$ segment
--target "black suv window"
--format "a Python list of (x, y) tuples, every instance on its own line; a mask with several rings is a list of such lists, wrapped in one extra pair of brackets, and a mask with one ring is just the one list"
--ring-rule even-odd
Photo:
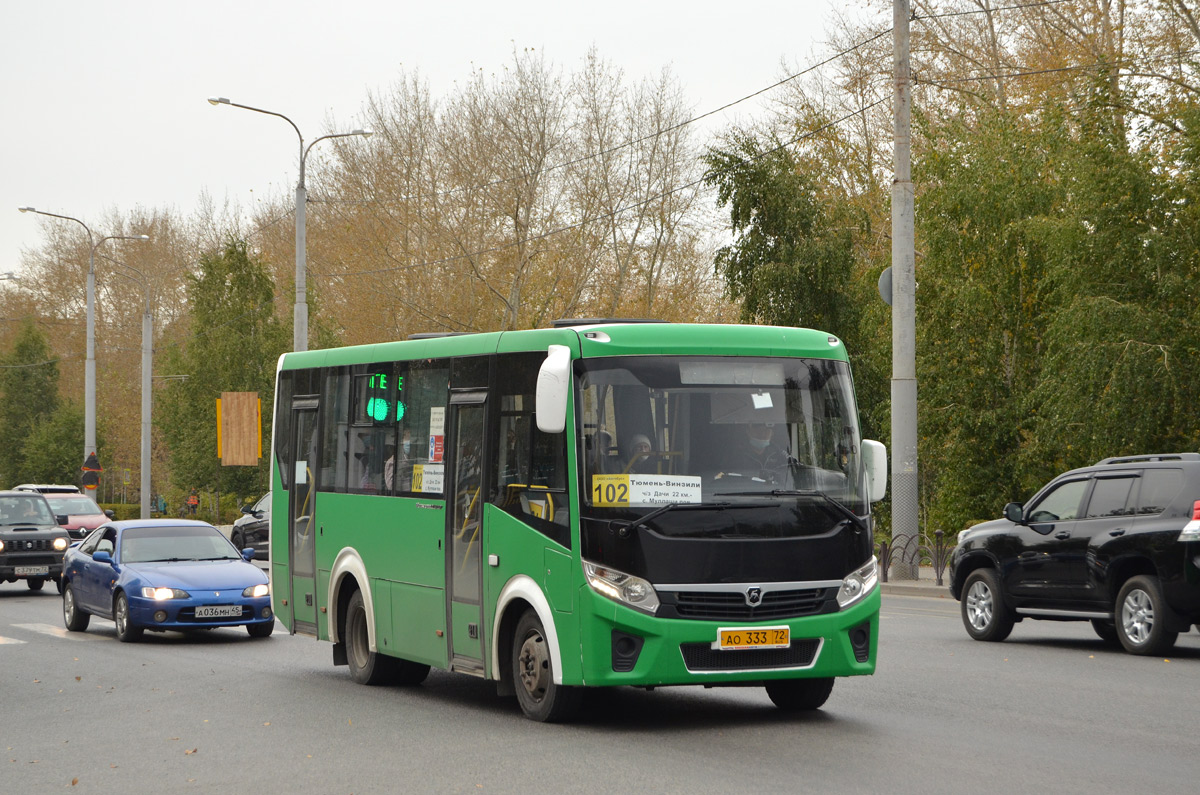
[(1071, 520), (1076, 519), (1079, 514), (1079, 508), (1088, 480), (1073, 480), (1056, 485), (1037, 503), (1030, 516), (1030, 520), (1034, 522), (1047, 522)]
[(1109, 477), (1097, 479), (1086, 512), (1086, 518), (1099, 518), (1129, 515), (1135, 512), (1130, 498), (1136, 478), (1130, 477)]
[(1161, 514), (1173, 501), (1183, 487), (1183, 474), (1181, 470), (1175, 469), (1147, 469), (1143, 473), (1137, 511), (1138, 515)]

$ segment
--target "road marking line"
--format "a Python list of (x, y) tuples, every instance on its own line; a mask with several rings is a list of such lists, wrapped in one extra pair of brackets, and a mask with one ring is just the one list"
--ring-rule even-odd
[(47, 624), (34, 623), (30, 624), (13, 624), (12, 626), (45, 635), (73, 640), (89, 640), (98, 639), (100, 636), (83, 633), (70, 632), (63, 627)]
[(0, 645), (11, 644), (24, 644), (28, 641), (20, 640), (15, 638), (11, 638), (0, 636)]

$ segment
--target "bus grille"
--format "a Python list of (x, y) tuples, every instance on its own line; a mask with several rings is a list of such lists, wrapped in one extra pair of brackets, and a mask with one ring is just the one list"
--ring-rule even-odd
[(675, 610), (679, 618), (702, 620), (729, 621), (765, 621), (816, 615), (837, 610), (834, 589), (824, 588), (764, 592), (760, 605), (748, 606), (744, 592), (675, 592)]
[(820, 639), (794, 640), (789, 648), (777, 649), (714, 650), (709, 643), (684, 643), (680, 647), (688, 671), (719, 671), (752, 670), (779, 668), (799, 668), (811, 666), (820, 647)]

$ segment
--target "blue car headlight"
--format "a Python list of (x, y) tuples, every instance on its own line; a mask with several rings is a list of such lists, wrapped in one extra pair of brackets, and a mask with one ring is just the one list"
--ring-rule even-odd
[(248, 587), (241, 593), (245, 597), (262, 597), (270, 595), (270, 589), (268, 584), (261, 584)]
[(161, 587), (142, 587), (141, 592), (143, 597), (160, 601), (172, 599), (185, 599), (190, 598), (190, 594), (184, 590)]

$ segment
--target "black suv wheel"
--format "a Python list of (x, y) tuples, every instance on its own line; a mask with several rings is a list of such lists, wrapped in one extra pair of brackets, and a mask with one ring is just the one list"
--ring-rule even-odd
[(1147, 574), (1132, 578), (1124, 584), (1117, 597), (1114, 610), (1116, 631), (1121, 644), (1129, 653), (1143, 655), (1159, 655), (1167, 653), (1174, 645), (1178, 636), (1177, 632), (1167, 630), (1164, 625), (1166, 607), (1158, 579)]
[(962, 619), (967, 632), (972, 638), (982, 641), (1003, 641), (1010, 633), (1014, 624), (1013, 614), (1007, 605), (1000, 589), (996, 571), (989, 568), (981, 568), (970, 573), (964, 583), (961, 604)]

